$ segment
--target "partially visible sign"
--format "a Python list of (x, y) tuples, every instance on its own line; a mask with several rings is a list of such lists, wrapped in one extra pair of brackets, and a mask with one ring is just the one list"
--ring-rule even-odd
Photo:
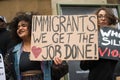
[(0, 80), (6, 80), (5, 71), (3, 59), (2, 54), (0, 54)]
[(36, 16), (37, 15), (33, 16), (32, 25), (31, 42), (31, 57), (30, 55), (31, 60), (50, 60), (54, 58), (55, 56), (59, 56), (61, 59), (66, 60), (91, 60), (98, 59), (98, 34), (97, 23), (97, 19), (96, 15), (53, 15), (49, 16), (39, 15)]
[(100, 29), (99, 38), (99, 56), (102, 58), (108, 59), (119, 60), (120, 56), (120, 31), (117, 29), (112, 28), (108, 27), (104, 27)]

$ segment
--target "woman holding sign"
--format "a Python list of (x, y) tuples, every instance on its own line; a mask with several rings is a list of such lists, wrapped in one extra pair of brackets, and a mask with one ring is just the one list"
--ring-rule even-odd
[[(89, 70), (90, 71), (89, 73), (88, 80), (113, 80), (113, 75), (115, 67), (118, 61), (117, 60), (107, 59), (106, 59), (102, 57), (100, 57), (99, 60), (95, 61), (81, 61), (80, 65), (81, 69), (85, 70)], [(96, 13), (96, 14), (98, 18), (98, 26), (99, 28), (106, 27), (110, 27), (115, 28), (118, 21), (118, 18), (116, 18), (112, 11), (113, 10), (111, 10), (108, 8), (103, 7), (99, 9), (98, 9)]]
[(14, 47), (9, 50), (7, 56), (6, 54), (5, 60), (6, 74), (7, 80), (38, 80), (58, 80), (65, 75), (68, 71), (68, 66), (66, 62), (62, 61), (59, 57), (55, 57), (53, 61), (30, 61), (29, 57), (31, 48), (30, 49), (31, 41), (31, 33), (32, 15), (36, 14), (34, 13), (24, 13), (24, 12), (19, 14), (11, 21), (10, 26), (10, 27), (12, 34), (13, 38), (15, 39), (18, 44)]

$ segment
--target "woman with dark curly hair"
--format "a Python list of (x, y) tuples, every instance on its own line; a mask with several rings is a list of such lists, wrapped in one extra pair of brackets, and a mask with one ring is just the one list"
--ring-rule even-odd
[(65, 75), (68, 71), (68, 66), (66, 62), (62, 61), (59, 57), (55, 57), (53, 61), (45, 61), (44, 68), (41, 68), (41, 62), (39, 61), (30, 61), (29, 57), (30, 53), (31, 37), (31, 31), (32, 15), (33, 17), (34, 13), (23, 13), (25, 12), (18, 14), (17, 15), (11, 22), (10, 25), (10, 29), (12, 33), (13, 38), (14, 38), (17, 43), (17, 45), (12, 48), (8, 51), (8, 53), (5, 58), (6, 75), (7, 79), (8, 80), (12, 79), (13, 80), (58, 80)]
[[(80, 64), (81, 69), (85, 70), (89, 70), (89, 73), (88, 80), (113, 80), (113, 75), (115, 67), (118, 61), (117, 60), (107, 59), (100, 57), (99, 60), (93, 61), (81, 61)], [(99, 8), (96, 12), (96, 14), (98, 18), (98, 26), (99, 28), (104, 27), (109, 27), (116, 28), (116, 25), (118, 21), (118, 18), (114, 15), (112, 10), (108, 8), (104, 7)]]

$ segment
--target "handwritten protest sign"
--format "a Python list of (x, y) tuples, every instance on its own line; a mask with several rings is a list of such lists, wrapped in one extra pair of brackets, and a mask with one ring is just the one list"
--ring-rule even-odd
[(0, 54), (0, 80), (6, 80), (5, 73), (5, 69), (3, 59), (2, 54)]
[(49, 16), (41, 15), (35, 15), (37, 16), (33, 16), (32, 23), (31, 43), (31, 52), (30, 59), (33, 60), (50, 60), (57, 56), (63, 59), (64, 60), (91, 60), (98, 59), (98, 36), (97, 21), (97, 17), (94, 15), (53, 15)]
[(120, 31), (117, 29), (112, 28), (108, 27), (104, 27), (100, 29), (99, 38), (99, 56), (102, 58), (108, 59), (119, 60), (120, 56)]

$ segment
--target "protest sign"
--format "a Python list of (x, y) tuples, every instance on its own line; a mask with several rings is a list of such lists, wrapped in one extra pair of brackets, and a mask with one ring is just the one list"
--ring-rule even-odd
[(110, 59), (115, 60), (119, 60), (120, 56), (120, 31), (117, 29), (108, 27), (104, 27), (100, 29), (99, 36), (99, 50), (98, 48), (100, 58)]
[(0, 54), (0, 80), (6, 80), (5, 74), (5, 70), (4, 65), (2, 54)]
[(98, 59), (98, 36), (97, 21), (97, 17), (94, 15), (48, 15), (34, 15), (32, 19), (32, 25), (31, 42), (31, 52), (30, 59), (33, 60), (50, 60), (57, 56), (63, 59), (64, 60), (91, 60)]

